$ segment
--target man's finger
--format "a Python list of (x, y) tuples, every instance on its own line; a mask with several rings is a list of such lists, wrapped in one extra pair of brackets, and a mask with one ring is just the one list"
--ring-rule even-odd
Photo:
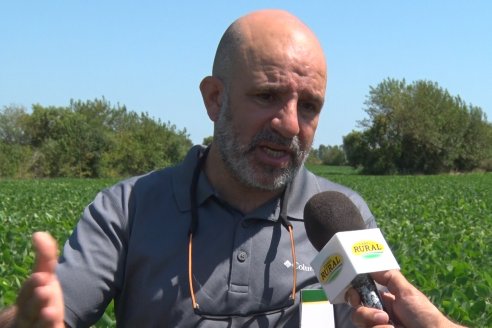
[(56, 241), (51, 236), (51, 235), (45, 232), (35, 232), (32, 238), (35, 251), (36, 255), (34, 271), (32, 272), (43, 272), (54, 273), (57, 262), (58, 256), (58, 250)]
[(17, 298), (17, 305), (22, 309), (34, 296), (33, 294), (35, 289), (40, 286), (48, 284), (51, 279), (50, 274), (43, 272), (35, 273), (30, 276), (23, 284)]
[(349, 288), (346, 293), (345, 295), (345, 299), (348, 304), (355, 308), (361, 306), (361, 300), (360, 296), (357, 291), (353, 288)]
[(388, 314), (383, 311), (377, 309), (361, 306), (356, 308), (352, 315), (352, 321), (355, 326), (363, 328), (368, 327), (394, 327), (389, 324), (389, 318)]
[(62, 300), (61, 289), (57, 280), (53, 280), (49, 286), (45, 286), (46, 288), (44, 298), (48, 301), (47, 305), (42, 307), (36, 322), (36, 327), (59, 328), (65, 328), (64, 319), (64, 309)]
[(28, 327), (32, 326), (32, 322), (36, 320), (38, 316), (38, 313), (42, 306), (48, 303), (48, 301), (45, 295), (47, 293), (42, 290), (52, 279), (51, 274), (44, 272), (39, 272), (31, 275), (31, 277), (25, 281), (17, 298), (17, 327)]
[(38, 272), (31, 275), (31, 277), (25, 282), (17, 299), (17, 308), (16, 323), (18, 328), (30, 327), (63, 327), (63, 320), (64, 316), (62, 292), (58, 280), (53, 279), (54, 275), (50, 273), (42, 272)]
[(404, 289), (409, 286), (409, 282), (406, 279), (401, 273), (400, 271), (396, 270), (390, 270), (386, 271), (373, 273), (371, 275), (375, 281), (384, 286), (386, 286), (389, 291), (390, 292), (398, 297), (403, 292), (407, 289)]

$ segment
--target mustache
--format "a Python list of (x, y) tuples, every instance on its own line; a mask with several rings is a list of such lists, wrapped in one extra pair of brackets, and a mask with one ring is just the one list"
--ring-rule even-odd
[(300, 142), (298, 136), (294, 136), (293, 138), (287, 138), (274, 131), (264, 129), (257, 134), (256, 134), (253, 139), (248, 146), (247, 149), (248, 152), (251, 151), (256, 147), (262, 142), (267, 142), (279, 145), (280, 146), (289, 148), (290, 151), (297, 156), (302, 153), (301, 148)]

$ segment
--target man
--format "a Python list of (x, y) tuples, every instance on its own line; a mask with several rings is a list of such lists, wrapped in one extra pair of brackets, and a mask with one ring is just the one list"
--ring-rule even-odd
[[(221, 327), (247, 326), (252, 327), (299, 326), (299, 290), (317, 284), (309, 263), (316, 252), (305, 236), (302, 214), (304, 205), (311, 196), (323, 190), (338, 190), (348, 195), (360, 209), (368, 226), (375, 226), (374, 220), (365, 203), (353, 191), (313, 175), (302, 167), (311, 147), (324, 99), (327, 73), (325, 59), (320, 44), (310, 29), (289, 13), (277, 10), (266, 10), (249, 14), (237, 20), (228, 28), (220, 42), (213, 65), (213, 74), (201, 81), (200, 88), (208, 115), (214, 123), (214, 140), (208, 151), (195, 146), (180, 165), (123, 182), (99, 194), (86, 210), (64, 249), (55, 275), (53, 271), (55, 255), (46, 249), (46, 235), (35, 235), (35, 242), (40, 258), (37, 270), (19, 296), (18, 326), (30, 326), (38, 317), (62, 324), (62, 317), (69, 326), (88, 326), (97, 321), (113, 298), (118, 326)], [(336, 306), (339, 327), (350, 326), (350, 306)], [(59, 300), (53, 301), (63, 293), (64, 314)], [(36, 290), (33, 303), (33, 286), (45, 286)]]
[[(127, 180), (100, 193), (87, 208), (65, 247), (56, 269), (56, 245), (49, 235), (38, 233), (34, 237), (37, 258), (34, 272), (24, 285), (17, 301), (17, 327), (45, 326), (50, 327), (88, 327), (98, 320), (111, 300), (114, 300), (118, 327), (193, 327), (299, 327), (299, 290), (317, 284), (309, 262), (317, 252), (306, 238), (303, 222), (303, 208), (310, 196), (325, 190), (336, 190), (345, 194), (357, 205), (368, 227), (375, 227), (374, 219), (363, 200), (353, 191), (309, 173), (303, 166), (312, 144), (325, 94), (327, 73), (325, 59), (320, 44), (310, 29), (289, 13), (277, 10), (263, 10), (241, 17), (228, 28), (220, 42), (213, 65), (213, 74), (202, 81), (200, 87), (207, 113), (214, 124), (214, 140), (209, 149), (195, 146), (180, 165)], [(351, 327), (351, 307), (345, 304), (335, 306), (337, 327)]]

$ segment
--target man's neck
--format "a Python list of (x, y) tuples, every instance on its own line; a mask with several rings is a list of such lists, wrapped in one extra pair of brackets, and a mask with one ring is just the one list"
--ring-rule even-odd
[(230, 172), (223, 161), (217, 148), (212, 146), (208, 155), (205, 165), (204, 171), (213, 187), (218, 193), (222, 199), (245, 214), (250, 212), (256, 209), (270, 200), (280, 195), (283, 191), (268, 191), (246, 186), (235, 178)]

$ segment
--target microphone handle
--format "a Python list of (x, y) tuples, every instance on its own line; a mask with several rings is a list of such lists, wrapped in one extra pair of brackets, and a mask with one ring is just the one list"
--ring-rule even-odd
[[(360, 274), (353, 279), (351, 284), (353, 288), (357, 291), (361, 299), (361, 301), (364, 306), (374, 308), (385, 311), (389, 316), (389, 313), (384, 306), (381, 296), (373, 279), (367, 274)], [(394, 324), (394, 320), (390, 315), (389, 324)]]
[(364, 306), (378, 309), (387, 312), (384, 308), (380, 294), (373, 279), (367, 274), (360, 274), (354, 278), (352, 282), (352, 286), (358, 293), (361, 298), (361, 301)]

